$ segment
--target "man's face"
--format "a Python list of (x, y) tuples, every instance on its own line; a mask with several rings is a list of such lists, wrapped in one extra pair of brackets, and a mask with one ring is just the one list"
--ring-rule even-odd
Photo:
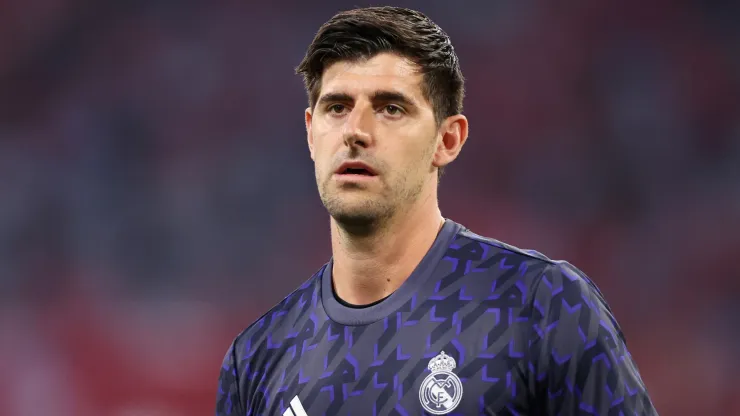
[(321, 90), (315, 108), (306, 112), (306, 123), (311, 156), (315, 163), (315, 174), (321, 199), (331, 216), (341, 223), (352, 225), (366, 225), (388, 218), (414, 203), (434, 182), (436, 172), (432, 163), (438, 139), (438, 133), (432, 106), (422, 95), (423, 77), (412, 62), (393, 54), (380, 54), (368, 60), (353, 62), (340, 61), (330, 66), (324, 71)]

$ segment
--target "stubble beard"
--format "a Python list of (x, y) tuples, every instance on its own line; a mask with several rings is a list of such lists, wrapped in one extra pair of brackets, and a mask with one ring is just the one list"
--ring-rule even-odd
[[(330, 184), (331, 178), (324, 181), (320, 187), (320, 196), (323, 204), (338, 226), (351, 234), (360, 236), (373, 234), (390, 222), (400, 213), (407, 209), (419, 198), (423, 188), (423, 182), (418, 175), (413, 175), (409, 172), (404, 172), (391, 183), (383, 183), (382, 191), (377, 193), (361, 189), (352, 189), (352, 185), (345, 185), (345, 189), (332, 189)], [(411, 178), (414, 178), (414, 183), (410, 183)], [(354, 192), (358, 195), (350, 195)]]

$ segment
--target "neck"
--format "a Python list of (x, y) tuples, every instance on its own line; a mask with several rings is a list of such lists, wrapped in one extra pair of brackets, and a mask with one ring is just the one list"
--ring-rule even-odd
[(333, 256), (332, 282), (337, 296), (346, 302), (357, 305), (370, 304), (386, 297), (395, 291), (412, 273), (431, 247), (444, 221), (437, 204), (436, 198), (430, 197), (415, 207), (397, 215), (370, 232), (361, 233), (351, 233), (331, 218), (331, 236)]

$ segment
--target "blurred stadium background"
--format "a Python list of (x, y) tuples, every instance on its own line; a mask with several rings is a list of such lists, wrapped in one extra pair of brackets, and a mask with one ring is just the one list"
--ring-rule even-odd
[[(318, 27), (338, 10), (368, 3), (331, 0), (319, 2), (30, 0), (0, 3), (0, 415), (193, 416), (213, 413), (217, 373), (231, 338), (319, 268), (329, 257), (328, 220), (317, 195), (303, 127), (304, 91), (294, 70)], [(740, 415), (740, 271), (740, 3), (729, 1), (684, 2), (623, 0), (614, 2), (440, 1), (407, 0), (395, 4), (424, 10), (452, 36), (468, 81), (466, 112), (471, 121), (471, 137), (460, 159), (449, 168), (440, 189), (443, 213), (480, 233), (574, 263), (597, 281), (614, 310), (658, 408), (665, 415)]]

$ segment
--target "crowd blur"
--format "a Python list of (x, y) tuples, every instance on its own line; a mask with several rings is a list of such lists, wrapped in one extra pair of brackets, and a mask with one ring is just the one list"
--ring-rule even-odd
[[(234, 336), (312, 274), (329, 258), (328, 219), (318, 198), (302, 120), (307, 98), (294, 69), (319, 26), (336, 12), (365, 2), (129, 1), (37, 0), (0, 4), (0, 415), (41, 415), (182, 416), (212, 414), (220, 360)], [(740, 5), (729, 1), (676, 2), (624, 0), (616, 2), (443, 1), (409, 0), (396, 3), (424, 11), (450, 34), (467, 80), (466, 110), (472, 133), (461, 157), (445, 172), (439, 193), (443, 214), (482, 234), (573, 263), (593, 278), (614, 310), (659, 412), (668, 415), (740, 415), (740, 271)]]

